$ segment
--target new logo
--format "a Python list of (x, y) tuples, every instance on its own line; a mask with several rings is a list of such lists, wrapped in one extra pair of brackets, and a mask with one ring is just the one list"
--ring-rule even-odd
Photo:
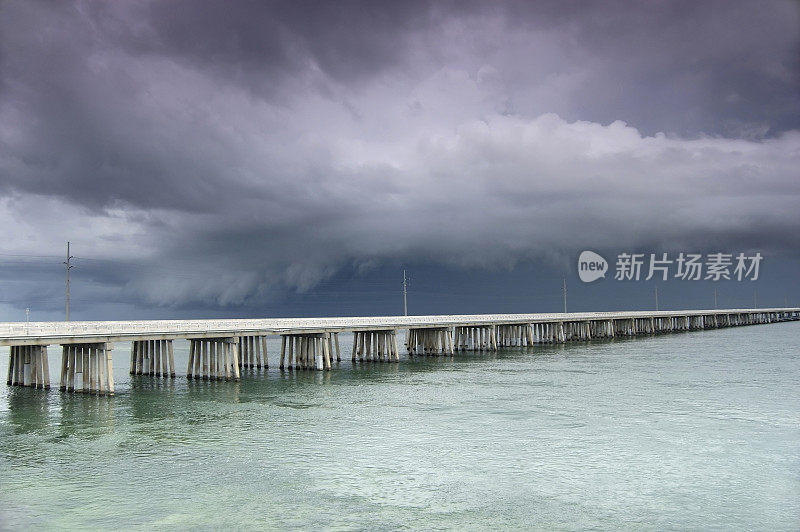
[(602, 277), (604, 278), (608, 268), (608, 263), (602, 256), (592, 251), (587, 250), (581, 253), (578, 260), (578, 272), (580, 280), (585, 283), (590, 283)]

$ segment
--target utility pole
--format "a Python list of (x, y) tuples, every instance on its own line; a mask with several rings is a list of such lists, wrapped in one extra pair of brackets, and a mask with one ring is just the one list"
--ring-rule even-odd
[(403, 273), (403, 298), (404, 316), (407, 316), (407, 280), (406, 271), (404, 268)]
[(563, 292), (564, 312), (566, 315), (567, 311), (567, 291), (566, 280), (567, 279), (563, 278)]
[(657, 311), (659, 310), (658, 297), (658, 289), (656, 285), (655, 290), (655, 310)]
[(717, 303), (717, 290), (715, 287), (714, 292), (714, 309), (716, 309), (718, 308)]
[(25, 310), (26, 316), (26, 335), (30, 334), (29, 333), (29, 318), (30, 308), (26, 308)]
[(71, 259), (75, 258), (70, 255), (70, 243), (68, 240), (67, 244), (67, 248), (66, 261), (62, 264), (66, 264), (66, 321), (70, 320), (69, 316), (70, 294), (70, 270), (73, 266), (71, 264)]

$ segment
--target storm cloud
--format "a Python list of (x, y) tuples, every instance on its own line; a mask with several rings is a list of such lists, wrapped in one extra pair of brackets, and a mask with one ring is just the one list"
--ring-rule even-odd
[[(39, 2), (0, 2), (0, 217), (4, 236), (0, 249), (6, 258), (51, 255), (71, 239), (81, 257), (107, 262), (96, 280), (99, 300), (187, 309), (195, 304), (234, 308), (289, 291), (305, 291), (344, 270), (360, 272), (389, 263), (421, 262), (457, 268), (511, 268), (522, 262), (564, 263), (581, 249), (757, 249), (768, 255), (796, 258), (800, 249), (800, 69), (798, 8), (794, 2), (597, 2)], [(30, 299), (34, 271), (7, 264), (2, 276), (7, 304)]]

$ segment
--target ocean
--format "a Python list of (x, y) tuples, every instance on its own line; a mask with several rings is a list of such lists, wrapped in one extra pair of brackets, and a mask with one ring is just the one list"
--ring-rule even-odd
[[(0, 528), (14, 530), (35, 528), (143, 530), (164, 529), (526, 529), (559, 530), (611, 529), (800, 530), (800, 321), (674, 334), (432, 357), (401, 357), (400, 363), (350, 363), (350, 335), (341, 335), (344, 359), (329, 372), (277, 370), (278, 339), (269, 338), (270, 369), (245, 371), (240, 382), (188, 381), (185, 377), (188, 343), (175, 341), (177, 379), (128, 376), (130, 344), (114, 344), (115, 396), (111, 398), (59, 393), (57, 383), (60, 356), (55, 345), (49, 353), (54, 388), (47, 392), (0, 385)], [(0, 364), (7, 369), (9, 348), (0, 348)]]

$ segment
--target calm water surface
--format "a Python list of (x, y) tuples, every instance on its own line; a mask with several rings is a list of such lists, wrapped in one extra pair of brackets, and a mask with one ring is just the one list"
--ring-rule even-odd
[[(116, 397), (102, 398), (11, 388), (0, 382), (0, 528), (184, 529), (337, 528), (488, 529), (800, 529), (800, 322), (622, 340), (435, 358), (402, 358), (398, 364), (340, 364), (330, 372), (246, 371), (241, 381), (212, 383), (128, 376), (130, 344), (115, 344)], [(187, 343), (176, 342), (176, 363), (185, 368)], [(57, 385), (59, 358), (51, 347), (51, 375)], [(5, 376), (9, 349), (1, 348), (0, 361)], [(277, 342), (269, 343), (271, 363), (276, 366)]]

